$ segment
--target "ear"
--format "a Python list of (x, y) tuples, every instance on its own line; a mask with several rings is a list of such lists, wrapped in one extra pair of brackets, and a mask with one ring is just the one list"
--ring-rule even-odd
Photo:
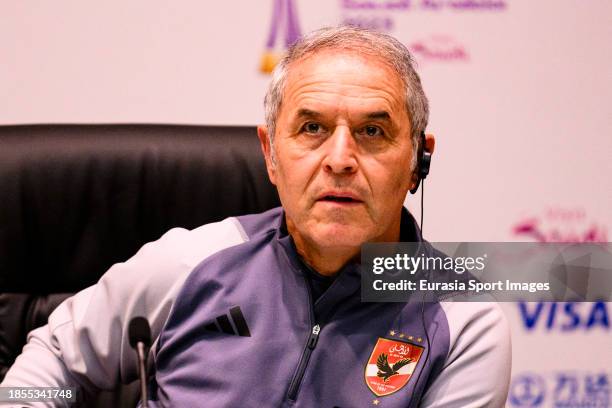
[(260, 142), (261, 149), (264, 156), (267, 170), (269, 178), (272, 184), (276, 185), (276, 169), (275, 165), (272, 160), (272, 148), (270, 144), (270, 141), (267, 127), (263, 125), (259, 125), (257, 128), (258, 137)]
[(425, 137), (425, 146), (424, 148), (428, 153), (433, 154), (435, 147), (435, 138), (433, 134), (426, 134)]

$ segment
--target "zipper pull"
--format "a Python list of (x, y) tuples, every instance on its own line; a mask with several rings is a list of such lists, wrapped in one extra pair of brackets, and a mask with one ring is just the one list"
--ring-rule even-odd
[(312, 350), (313, 349), (314, 349), (317, 343), (320, 331), (320, 327), (317, 323), (312, 329), (312, 330), (308, 343), (308, 348)]

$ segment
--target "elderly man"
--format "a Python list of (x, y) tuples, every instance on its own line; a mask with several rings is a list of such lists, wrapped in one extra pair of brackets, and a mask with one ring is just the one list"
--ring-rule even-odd
[(48, 325), (31, 333), (28, 344), (1, 385), (42, 386), (73, 385), (88, 393), (134, 379), (136, 362), (127, 340), (127, 324), (134, 315), (147, 316), (155, 338), (149, 405), (177, 407), (213, 406), (220, 407), (294, 406), (299, 407), (503, 407), (511, 368), (508, 326), (495, 303), (361, 303), (359, 249), (367, 242), (422, 241), (419, 228), (402, 204), (408, 191), (418, 186), (418, 152), (433, 152), (434, 137), (424, 134), (429, 107), (407, 49), (391, 36), (351, 27), (321, 29), (299, 40), (276, 68), (265, 102), (267, 124), (257, 129), (271, 181), (277, 186), (282, 206), (262, 214), (237, 217), (189, 231), (175, 228), (153, 243), (147, 244), (128, 262), (113, 266), (98, 283), (67, 300), (51, 315)]

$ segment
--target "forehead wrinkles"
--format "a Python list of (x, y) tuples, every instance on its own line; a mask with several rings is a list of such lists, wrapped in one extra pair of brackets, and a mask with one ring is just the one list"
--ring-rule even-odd
[(289, 73), (284, 91), (283, 99), (291, 110), (297, 109), (296, 105), (308, 101), (328, 101), (332, 103), (352, 103), (365, 105), (380, 104), (377, 109), (389, 110), (391, 114), (395, 110), (405, 112), (405, 87), (398, 75), (388, 65), (378, 58), (371, 57), (367, 58), (363, 55), (342, 53), (338, 55), (323, 51), (314, 55), (306, 57), (291, 64)]
[(377, 89), (358, 85), (330, 83), (325, 83), (314, 81), (314, 82), (300, 86), (292, 92), (288, 92), (288, 100), (291, 100), (293, 108), (308, 102), (320, 102), (334, 104), (339, 108), (341, 107), (346, 108), (347, 103), (356, 106), (362, 105), (364, 108), (373, 107), (378, 110), (391, 110), (397, 108), (398, 102), (392, 93)]

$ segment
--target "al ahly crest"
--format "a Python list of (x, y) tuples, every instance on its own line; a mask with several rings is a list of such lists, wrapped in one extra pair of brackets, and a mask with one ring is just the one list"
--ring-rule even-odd
[(402, 341), (379, 338), (369, 359), (365, 369), (365, 379), (366, 383), (372, 392), (377, 396), (383, 396), (391, 394), (398, 391), (406, 385), (411, 377), (424, 349), (423, 347)]

